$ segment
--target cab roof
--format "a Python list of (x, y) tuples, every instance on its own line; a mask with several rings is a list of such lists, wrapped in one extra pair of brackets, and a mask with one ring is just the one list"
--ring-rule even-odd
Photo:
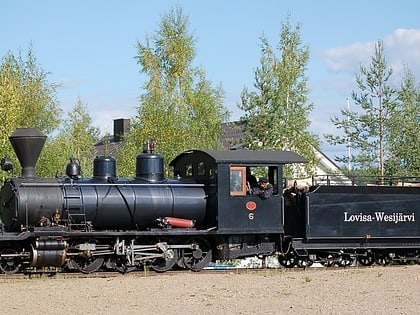
[(298, 154), (290, 151), (262, 151), (240, 150), (229, 150), (225, 151), (209, 150), (189, 150), (180, 154), (170, 162), (170, 166), (175, 165), (180, 160), (189, 155), (205, 154), (212, 158), (216, 163), (220, 163), (257, 164), (280, 164), (303, 163), (308, 162), (305, 158)]

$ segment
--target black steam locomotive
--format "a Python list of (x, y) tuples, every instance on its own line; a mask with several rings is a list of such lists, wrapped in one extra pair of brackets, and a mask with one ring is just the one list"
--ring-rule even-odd
[[(0, 272), (13, 273), (23, 270), (41, 270), (45, 268), (68, 269), (88, 273), (106, 269), (128, 272), (145, 265), (161, 273), (176, 266), (197, 271), (216, 260), (226, 260), (254, 256), (277, 256), (280, 264), (287, 267), (308, 265), (314, 263), (349, 265), (357, 260), (366, 266), (375, 262), (386, 264), (393, 260), (418, 262), (420, 253), (420, 187), (349, 186), (313, 186), (305, 191), (296, 188), (284, 189), (283, 164), (306, 162), (303, 157), (289, 151), (210, 151), (192, 150), (179, 154), (170, 164), (174, 171), (174, 179), (164, 178), (164, 158), (147, 147), (136, 159), (136, 176), (131, 179), (117, 178), (115, 158), (104, 156), (95, 158), (93, 178), (83, 178), (77, 159), (71, 159), (66, 169), (66, 176), (54, 178), (41, 178), (36, 176), (35, 165), (47, 137), (36, 128), (22, 128), (15, 131), (10, 139), (22, 167), (22, 177), (11, 177), (4, 182), (0, 192)], [(251, 168), (273, 185), (273, 193), (269, 199), (252, 194), (246, 178)], [(1, 164), (3, 171), (13, 170), (13, 163), (5, 157)]]

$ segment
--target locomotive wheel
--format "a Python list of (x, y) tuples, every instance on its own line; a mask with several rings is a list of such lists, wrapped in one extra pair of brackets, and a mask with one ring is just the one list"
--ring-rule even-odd
[(338, 261), (338, 264), (343, 267), (347, 267), (352, 265), (354, 263), (355, 259), (349, 255), (344, 255), (340, 257)]
[(413, 259), (414, 256), (411, 256), (411, 257), (406, 253), (402, 251), (398, 251), (396, 254), (396, 255), (395, 259), (399, 261), (397, 262), (402, 265), (406, 265), (410, 263)]
[(196, 248), (190, 249), (184, 249), (181, 254), (182, 258), (182, 265), (189, 269), (193, 271), (199, 271), (205, 267), (211, 262), (212, 258), (212, 252), (210, 244), (207, 240), (201, 237), (194, 237), (188, 240), (187, 244), (197, 244)]
[(301, 268), (304, 268), (312, 266), (314, 262), (312, 262), (314, 261), (308, 258), (304, 259), (298, 259), (296, 263), (297, 266)]
[(184, 264), (184, 260), (182, 256), (183, 254), (181, 251), (181, 254), (180, 254), (178, 259), (176, 263), (177, 266), (182, 269), (186, 269), (188, 267)]
[(113, 259), (113, 263), (114, 269), (123, 274), (131, 272), (135, 270), (136, 270), (137, 266), (130, 265), (126, 257), (120, 257), (114, 260)]
[[(3, 249), (0, 254), (2, 255), (0, 259), (0, 271), (6, 274), (13, 274), (19, 271), (21, 264), (20, 259), (17, 255), (16, 250), (9, 248), (7, 249)], [(16, 256), (7, 257), (3, 257), (3, 256), (4, 255), (16, 255)]]
[(154, 271), (159, 272), (164, 272), (169, 270), (172, 269), (179, 259), (178, 251), (173, 249), (166, 249), (163, 253), (163, 257), (156, 258), (152, 261), (150, 266)]
[(289, 253), (285, 255), (279, 255), (278, 258), (280, 265), (286, 268), (292, 268), (296, 266), (297, 262), (297, 260), (294, 254), (293, 253)]
[(375, 253), (375, 260), (377, 264), (384, 266), (389, 264), (390, 263), (390, 259), (386, 253), (378, 252), (379, 253)]
[(157, 258), (152, 261), (151, 265), (150, 265), (153, 270), (157, 272), (164, 272), (169, 270), (172, 269), (177, 262), (178, 260), (178, 255), (175, 250), (174, 252), (173, 250), (172, 258)]
[(321, 254), (323, 255), (319, 255), (319, 257), (321, 265), (325, 266), (326, 267), (333, 267), (336, 262), (336, 257), (335, 257), (331, 254)]
[(366, 266), (371, 266), (375, 261), (375, 259), (372, 253), (368, 252), (365, 256), (360, 256), (358, 257), (358, 261), (361, 265)]
[(72, 260), (72, 264), (76, 270), (85, 274), (87, 274), (95, 272), (99, 270), (102, 266), (104, 262), (104, 258), (102, 257), (92, 257), (80, 256)]

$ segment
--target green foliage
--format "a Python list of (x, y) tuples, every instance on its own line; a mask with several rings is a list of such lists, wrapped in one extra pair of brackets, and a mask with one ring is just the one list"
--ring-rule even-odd
[(420, 85), (416, 83), (415, 77), (410, 70), (406, 68), (402, 83), (398, 92), (398, 97), (399, 103), (393, 115), (393, 124), (391, 125), (392, 131), (389, 138), (389, 149), (391, 153), (389, 159), (385, 162), (390, 174), (398, 176), (420, 176), (420, 112)]
[[(342, 118), (334, 117), (331, 120), (338, 130), (342, 130), (342, 135), (328, 134), (324, 136), (330, 144), (337, 145), (350, 143), (354, 153), (351, 159), (353, 175), (383, 176), (399, 175), (403, 173), (418, 173), (418, 156), (419, 142), (418, 138), (419, 124), (415, 116), (419, 114), (419, 103), (418, 90), (415, 86), (413, 77), (407, 76), (400, 91), (393, 88), (389, 82), (393, 71), (388, 68), (384, 55), (383, 41), (379, 40), (375, 46), (375, 53), (368, 68), (362, 65), (360, 69), (362, 74), (357, 75), (356, 80), (360, 93), (352, 92), (352, 96), (357, 110), (341, 109)], [(348, 163), (348, 156), (336, 157), (339, 162)]]
[(143, 142), (150, 140), (156, 141), (158, 145), (157, 151), (165, 156), (167, 162), (186, 149), (214, 149), (221, 148), (222, 122), (228, 118), (228, 113), (223, 106), (223, 91), (221, 87), (213, 87), (210, 81), (206, 79), (204, 70), (193, 66), (196, 51), (194, 45), (195, 39), (189, 32), (188, 17), (184, 15), (181, 8), (177, 7), (163, 17), (158, 30), (154, 36), (146, 38), (145, 44), (138, 42), (138, 53), (136, 57), (142, 73), (149, 77), (144, 86), (145, 92), (140, 98), (137, 117), (131, 121), (131, 129), (128, 135), (124, 140), (124, 145), (118, 155), (120, 173), (126, 176), (131, 175), (135, 164), (135, 156), (142, 151)]
[(0, 67), (0, 152), (1, 156), (14, 156), (8, 138), (16, 128), (23, 127), (37, 127), (47, 134), (50, 133), (59, 126), (61, 112), (56, 99), (56, 85), (48, 82), (47, 77), (48, 73), (43, 70), (38, 64), (32, 46), (30, 46), (26, 55), (22, 57), (22, 51), (16, 56), (9, 51), (3, 58)]
[(57, 174), (64, 174), (69, 158), (74, 157), (78, 159), (84, 176), (92, 176), (93, 172), (93, 160), (96, 154), (93, 149), (93, 145), (99, 140), (99, 128), (91, 126), (91, 118), (87, 111), (87, 109), (80, 99), (72, 109), (59, 132), (56, 136), (48, 140), (37, 167), (37, 173), (41, 176), (51, 177)]
[(309, 92), (307, 85), (308, 80), (305, 73), (309, 57), (309, 50), (306, 46), (302, 46), (300, 35), (300, 24), (294, 30), (290, 24), (290, 16), (286, 23), (282, 25), (280, 41), (277, 46), (280, 56), (279, 58), (266, 37), (261, 36), (261, 51), (260, 66), (254, 72), (255, 78), (254, 85), (255, 91), (249, 91), (246, 87), (241, 93), (241, 103), (237, 106), (245, 112), (245, 116), (241, 118), (246, 135), (244, 146), (250, 149), (267, 150), (292, 150), (302, 155), (310, 161), (302, 170), (301, 166), (286, 169), (287, 176), (300, 176), (302, 172), (310, 174), (318, 162), (313, 150), (319, 148), (319, 139), (307, 130), (310, 125), (309, 114), (313, 109), (313, 104), (308, 103), (307, 96)]

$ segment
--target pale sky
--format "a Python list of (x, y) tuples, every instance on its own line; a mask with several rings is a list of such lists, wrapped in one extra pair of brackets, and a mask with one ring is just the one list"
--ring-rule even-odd
[(310, 100), (316, 107), (310, 116), (312, 123), (310, 130), (321, 137), (324, 151), (332, 158), (338, 151), (346, 151), (345, 147), (329, 148), (322, 134), (336, 131), (330, 120), (331, 115), (340, 115), (340, 110), (347, 105), (347, 98), (356, 87), (354, 77), (359, 73), (361, 64), (368, 65), (374, 52), (374, 45), (380, 39), (384, 41), (385, 55), (388, 65), (394, 69), (394, 78), (397, 84), (401, 80), (400, 71), (405, 64), (420, 82), (420, 2), (411, 0), (389, 1), (306, 1), (302, 0), (284, 1), (279, 0), (261, 1), (196, 1), (192, 0), (178, 1), (105, 1), (93, 0), (54, 1), (6, 0), (1, 2), (0, 57), (10, 51), (17, 54), (20, 48), (25, 53), (31, 42), (42, 70), (49, 72), (48, 82), (62, 84), (58, 91), (58, 99), (64, 111), (68, 111), (76, 104), (79, 97), (86, 104), (94, 125), (100, 127), (103, 134), (113, 131), (113, 119), (134, 117), (145, 77), (141, 75), (135, 59), (137, 41), (144, 43), (146, 35), (152, 35), (157, 31), (163, 15), (179, 4), (189, 18), (190, 28), (196, 39), (197, 56), (195, 63), (206, 71), (207, 77), (215, 85), (221, 84), (225, 92), (225, 107), (232, 112), (231, 120), (237, 120), (242, 114), (237, 107), (242, 89), (246, 87), (252, 89), (255, 68), (259, 66), (260, 50), (260, 37), (263, 33), (274, 47), (278, 43), (282, 25), (290, 12), (292, 27), (300, 22), (302, 42), (310, 48), (310, 60), (306, 74), (309, 78)]

